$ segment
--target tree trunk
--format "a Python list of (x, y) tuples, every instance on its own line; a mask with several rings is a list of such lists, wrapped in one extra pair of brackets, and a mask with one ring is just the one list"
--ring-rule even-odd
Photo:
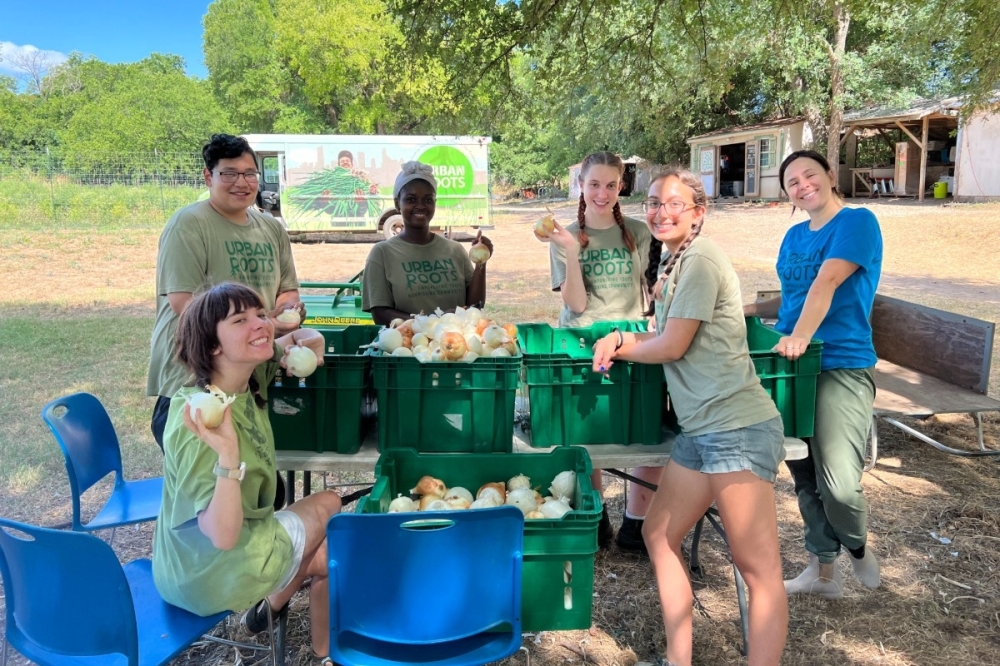
[(844, 0), (835, 0), (833, 8), (833, 17), (836, 25), (832, 47), (828, 45), (830, 61), (830, 83), (829, 120), (827, 139), (827, 158), (832, 168), (839, 174), (840, 136), (843, 125), (843, 117), (844, 107), (843, 98), (845, 86), (843, 75), (843, 60), (846, 47), (846, 41), (850, 23), (850, 12)]

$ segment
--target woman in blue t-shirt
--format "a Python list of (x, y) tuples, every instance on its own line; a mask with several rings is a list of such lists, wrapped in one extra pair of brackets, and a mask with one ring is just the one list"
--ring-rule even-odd
[(867, 545), (867, 507), (860, 485), (875, 393), (874, 374), (876, 359), (869, 319), (882, 267), (883, 242), (877, 218), (866, 208), (846, 208), (836, 187), (837, 177), (827, 160), (815, 151), (798, 151), (788, 156), (779, 168), (779, 181), (794, 207), (806, 211), (810, 220), (794, 225), (786, 234), (779, 251), (777, 270), (781, 285), (781, 297), (745, 306), (747, 315), (778, 318), (777, 329), (783, 334), (774, 351), (792, 360), (800, 358), (813, 337), (823, 341), (821, 373), (818, 377), (814, 436), (808, 440), (810, 457), (787, 463), (793, 477), (805, 529), (805, 544), (811, 558), (803, 574), (785, 582), (786, 592), (816, 594), (833, 599), (842, 596), (842, 580), (835, 561), (843, 546), (849, 553), (854, 574), (864, 586), (873, 589), (879, 586), (879, 564)]

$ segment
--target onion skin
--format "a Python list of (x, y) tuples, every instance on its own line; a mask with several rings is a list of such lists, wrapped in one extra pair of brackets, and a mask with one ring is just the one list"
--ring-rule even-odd
[(456, 361), (462, 359), (469, 350), (465, 336), (459, 332), (448, 332), (443, 334), (440, 340), (442, 354), (445, 360), (452, 361)]
[(555, 229), (555, 220), (553, 215), (550, 213), (537, 220), (533, 228), (533, 231), (538, 238), (548, 238)]
[(470, 258), (474, 264), (481, 265), (487, 263), (491, 256), (489, 248), (481, 242), (478, 242), (470, 248), (469, 253)]

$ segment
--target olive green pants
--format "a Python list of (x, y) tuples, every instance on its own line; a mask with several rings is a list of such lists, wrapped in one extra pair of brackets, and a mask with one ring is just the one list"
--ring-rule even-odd
[(835, 369), (822, 372), (818, 377), (814, 436), (806, 440), (809, 448), (809, 458), (786, 462), (793, 477), (800, 510), (804, 523), (804, 534), (806, 549), (817, 556), (821, 563), (832, 563), (843, 546), (848, 549), (858, 549), (867, 543), (867, 506), (861, 488), (866, 443), (870, 431), (875, 390), (873, 368), (860, 369)]

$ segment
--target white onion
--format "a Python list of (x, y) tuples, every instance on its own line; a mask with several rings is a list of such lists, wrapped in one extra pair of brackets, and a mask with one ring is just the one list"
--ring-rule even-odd
[(480, 357), (477, 353), (472, 351), (468, 351), (460, 360), (462, 362), (471, 363)]
[(475, 326), (483, 316), (482, 311), (475, 307), (468, 307), (465, 312), (465, 323)]
[(413, 351), (409, 348), (405, 347), (398, 347), (391, 352), (391, 356), (402, 357), (410, 357), (414, 355)]
[(444, 354), (441, 348), (437, 347), (431, 351), (431, 362), (442, 362), (446, 361)]
[(403, 512), (410, 512), (419, 510), (417, 504), (410, 498), (401, 494), (389, 503), (388, 513)]
[(537, 509), (537, 504), (532, 491), (526, 488), (521, 488), (509, 492), (506, 497), (505, 504), (515, 506), (521, 510), (524, 515)]
[(496, 488), (490, 487), (485, 487), (480, 489), (477, 495), (477, 499), (488, 499), (496, 502), (495, 506), (499, 506), (504, 503), (504, 499)]
[(420, 363), (426, 363), (432, 360), (431, 352), (425, 346), (418, 351), (414, 352), (413, 355)]
[(478, 242), (471, 247), (470, 246), (469, 254), (471, 261), (476, 265), (485, 264), (490, 259), (491, 253), (488, 247), (483, 242)]
[(474, 499), (470, 491), (463, 487), (455, 487), (448, 489), (444, 497), (445, 500), (456, 498), (462, 498), (471, 503)]
[(474, 332), (471, 334), (466, 332), (464, 337), (465, 337), (469, 351), (474, 352), (478, 355), (482, 355), (483, 349), (483, 345), (481, 339)]
[(301, 316), (297, 309), (291, 308), (283, 311), (276, 318), (276, 320), (282, 323), (292, 325), (298, 325), (301, 321)]
[(543, 503), (539, 509), (546, 518), (558, 519), (571, 510), (571, 508), (565, 500), (561, 499), (553, 499), (551, 498)]
[(503, 347), (499, 347), (491, 351), (490, 356), (495, 357), (510, 357), (512, 356), (508, 350)]
[(440, 323), (448, 325), (450, 327), (456, 327), (460, 329), (463, 325), (463, 321), (457, 314), (453, 313), (446, 313), (440, 316)]
[(482, 334), (483, 343), (492, 347), (499, 347), (505, 342), (507, 335), (503, 328), (497, 325), (493, 324), (485, 328)]
[(286, 366), (289, 373), (296, 377), (304, 378), (309, 376), (315, 372), (318, 364), (318, 360), (316, 354), (309, 348), (298, 344), (290, 349), (287, 355), (286, 362)]
[(530, 488), (530, 478), (522, 474), (519, 474), (508, 480), (507, 485), (508, 492), (519, 489)]
[(451, 509), (448, 503), (441, 499), (434, 499), (425, 506), (421, 506), (421, 510), (426, 511), (446, 511)]
[(549, 489), (550, 494), (555, 498), (560, 499), (565, 499), (567, 503), (571, 505), (575, 493), (576, 485), (576, 473), (571, 470), (559, 473), (553, 480)]
[(535, 510), (525, 515), (525, 519), (542, 519), (547, 518), (541, 511)]
[(402, 318), (395, 318), (390, 322), (389, 327), (394, 329), (397, 328), (405, 322)]
[(472, 502), (469, 509), (492, 508), (501, 506), (502, 504), (499, 500), (499, 495), (493, 491), (493, 494), (482, 496)]
[(425, 333), (421, 332), (422, 333), (415, 333), (411, 340), (411, 344), (413, 348), (424, 346), (428, 346), (431, 340), (429, 336)]
[(472, 501), (462, 497), (455, 497), (453, 498), (447, 498), (444, 500), (450, 509), (455, 510), (460, 510), (469, 509)]
[(222, 422), (225, 408), (235, 400), (235, 396), (227, 397), (225, 393), (210, 385), (207, 392), (197, 393), (188, 397), (186, 401), (190, 406), (191, 415), (193, 420), (200, 423), (205, 427), (210, 429), (218, 427)]
[(403, 346), (403, 336), (398, 330), (390, 328), (384, 328), (380, 331), (376, 341), (376, 345), (381, 351), (390, 353), (399, 347)]

